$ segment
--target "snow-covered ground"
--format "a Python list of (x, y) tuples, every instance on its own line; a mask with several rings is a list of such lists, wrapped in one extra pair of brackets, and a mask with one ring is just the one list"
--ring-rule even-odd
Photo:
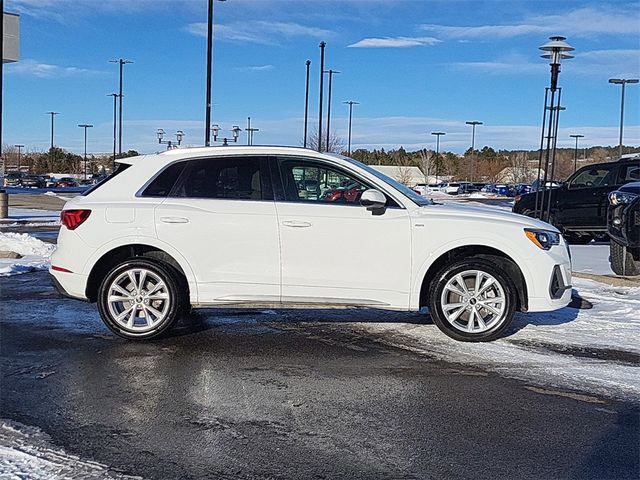
[(452, 340), (440, 332), (435, 325), (422, 323), (423, 315), (370, 312), (328, 313), (314, 317), (320, 322), (298, 323), (285, 328), (299, 329), (315, 336), (318, 330), (339, 330), (348, 343), (348, 331), (358, 336), (373, 339), (379, 343), (413, 351), (421, 355), (525, 381), (529, 384), (549, 389), (554, 392), (579, 391), (606, 398), (640, 401), (640, 304), (640, 288), (612, 287), (591, 280), (575, 279), (574, 286), (579, 295), (593, 304), (593, 308), (580, 310), (567, 307), (554, 312), (517, 314), (507, 336), (489, 343), (465, 343)]
[(570, 247), (572, 256), (572, 270), (576, 272), (583, 272), (602, 275), (614, 275), (609, 260), (609, 245), (605, 243), (593, 243), (586, 245), (573, 245)]
[(0, 231), (0, 252), (12, 252), (21, 256), (21, 258), (0, 258), (0, 276), (4, 276), (45, 269), (49, 268), (49, 258), (55, 248), (53, 244), (46, 243), (26, 233), (15, 233), (9, 232), (5, 233)]
[(58, 222), (60, 217), (60, 212), (55, 210), (44, 210), (25, 208), (18, 208), (10, 207), (8, 214), (9, 214), (8, 221), (14, 220), (24, 222), (22, 221), (45, 222)]
[(96, 462), (88, 461), (67, 453), (52, 444), (49, 437), (38, 429), (10, 421), (0, 421), (0, 479), (40, 479), (44, 480), (65, 479), (84, 479), (88, 480), (111, 479), (131, 480), (141, 478), (123, 475), (111, 471), (105, 466)]

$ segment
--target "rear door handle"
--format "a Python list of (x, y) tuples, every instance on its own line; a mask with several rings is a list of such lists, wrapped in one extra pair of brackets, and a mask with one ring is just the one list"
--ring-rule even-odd
[(185, 223), (189, 223), (188, 219), (184, 217), (161, 217), (160, 219), (162, 223), (176, 224)]
[(310, 227), (312, 226), (311, 222), (306, 221), (294, 220), (287, 220), (282, 222), (282, 225), (285, 226), (295, 228), (305, 228)]

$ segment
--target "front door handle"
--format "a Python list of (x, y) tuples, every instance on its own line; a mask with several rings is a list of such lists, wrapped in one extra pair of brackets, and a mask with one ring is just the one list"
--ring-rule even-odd
[(283, 221), (281, 225), (294, 228), (305, 228), (310, 227), (312, 226), (311, 222), (306, 221), (292, 220), (286, 220), (288, 221)]
[(160, 219), (162, 223), (176, 224), (185, 223), (189, 223), (188, 219), (184, 217), (161, 217)]

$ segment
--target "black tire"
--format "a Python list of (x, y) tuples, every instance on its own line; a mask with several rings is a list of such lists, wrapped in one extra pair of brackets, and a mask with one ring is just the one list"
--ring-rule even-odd
[[(441, 269), (430, 284), (429, 293), (429, 311), (434, 322), (442, 332), (455, 340), (469, 342), (487, 342), (499, 338), (510, 325), (513, 319), (516, 305), (516, 288), (510, 277), (501, 267), (499, 262), (492, 262), (485, 258), (471, 257), (453, 263)], [(494, 278), (504, 293), (504, 310), (498, 318), (492, 318), (485, 331), (475, 332), (463, 331), (457, 321), (451, 323), (444, 314), (442, 299), (445, 288), (450, 281), (459, 274), (472, 270), (482, 272)], [(477, 323), (480, 328), (478, 320), (472, 320), (473, 324)], [(464, 313), (460, 316), (462, 320)]]
[(621, 245), (612, 239), (610, 239), (610, 261), (612, 270), (618, 275), (625, 276), (636, 276), (640, 275), (640, 262), (635, 261), (632, 254), (625, 246)]
[[(187, 291), (180, 286), (184, 283), (181, 279), (181, 275), (171, 266), (158, 261), (139, 258), (132, 258), (119, 264), (109, 271), (99, 286), (97, 303), (99, 312), (106, 326), (115, 334), (130, 340), (147, 340), (158, 337), (170, 329), (177, 321), (188, 306)], [(139, 318), (134, 315), (145, 308), (141, 305), (136, 311), (137, 304), (131, 302), (123, 304), (122, 314), (126, 308), (126, 305), (130, 305), (134, 312), (131, 316), (133, 319), (132, 328), (117, 321), (113, 312), (118, 306), (109, 305), (110, 290), (114, 282), (128, 272), (141, 269), (151, 273), (150, 279), (155, 277), (164, 283), (165, 287), (162, 290), (167, 299), (145, 301), (144, 306), (156, 308), (163, 308), (164, 317), (152, 326), (147, 318), (149, 314), (147, 310)], [(139, 324), (142, 319), (149, 325), (134, 325), (137, 320)], [(129, 285), (135, 288), (132, 281)], [(139, 295), (141, 303), (143, 298)], [(143, 282), (147, 285), (154, 284)], [(140, 275), (136, 279), (141, 280)], [(141, 291), (145, 288), (143, 284)], [(121, 281), (126, 282), (126, 278)]]
[(585, 245), (589, 243), (594, 239), (593, 235), (587, 233), (583, 234), (580, 234), (572, 232), (567, 232), (563, 234), (566, 241), (571, 245)]

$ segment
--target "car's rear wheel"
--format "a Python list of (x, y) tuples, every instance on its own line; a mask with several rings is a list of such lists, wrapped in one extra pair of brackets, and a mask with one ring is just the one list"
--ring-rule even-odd
[(460, 341), (477, 342), (490, 341), (500, 337), (512, 322), (516, 304), (515, 287), (510, 278), (499, 265), (480, 258), (471, 258), (456, 262), (442, 269), (431, 283), (429, 310), (434, 321), (441, 331), (450, 337)]
[(109, 329), (118, 335), (128, 339), (141, 340), (149, 339), (159, 336), (173, 326), (184, 309), (185, 293), (180, 288), (179, 274), (170, 266), (159, 262), (136, 258), (123, 262), (112, 269), (103, 280), (98, 291), (98, 309), (103, 320)]
[(640, 275), (640, 262), (634, 260), (634, 258), (630, 251), (625, 246), (621, 245), (612, 239), (610, 239), (610, 261), (612, 270), (618, 275), (629, 276), (635, 276)]

